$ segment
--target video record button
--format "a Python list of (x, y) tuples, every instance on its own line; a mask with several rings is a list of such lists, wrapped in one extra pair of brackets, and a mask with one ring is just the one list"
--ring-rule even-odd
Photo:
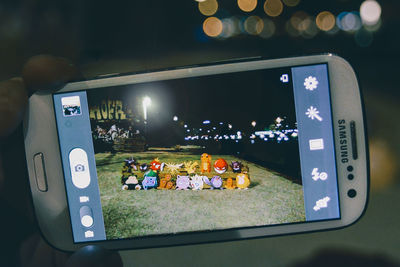
[(80, 216), (81, 224), (86, 227), (91, 227), (93, 224), (93, 216), (91, 208), (87, 206), (82, 206), (80, 209)]

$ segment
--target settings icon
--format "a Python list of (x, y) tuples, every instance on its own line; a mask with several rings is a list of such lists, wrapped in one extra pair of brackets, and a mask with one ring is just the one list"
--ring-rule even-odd
[(310, 77), (305, 78), (304, 85), (306, 89), (312, 91), (316, 89), (317, 89), (317, 87), (319, 83), (316, 77), (308, 76)]

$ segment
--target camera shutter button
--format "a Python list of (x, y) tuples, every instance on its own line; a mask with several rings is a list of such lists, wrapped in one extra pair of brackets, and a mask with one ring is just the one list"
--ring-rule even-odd
[(78, 188), (82, 189), (87, 187), (90, 183), (90, 176), (88, 160), (87, 154), (83, 149), (79, 148), (73, 148), (69, 154), (70, 167), (72, 179), (72, 183)]

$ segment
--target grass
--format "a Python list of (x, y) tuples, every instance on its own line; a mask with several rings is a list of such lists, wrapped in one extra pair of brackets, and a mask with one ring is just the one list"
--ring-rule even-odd
[[(249, 166), (251, 184), (249, 190), (203, 190), (199, 191), (185, 190), (158, 190), (122, 191), (120, 182), (123, 159), (133, 156), (140, 162), (150, 163), (156, 157), (165, 162), (181, 162), (189, 160), (199, 160), (201, 156), (188, 153), (142, 152), (144, 153), (100, 153), (96, 154), (97, 171), (107, 239), (127, 238), (138, 236), (192, 231), (266, 225), (283, 223), (305, 221), (305, 213), (302, 186), (291, 182), (278, 174), (255, 164), (240, 160)], [(229, 161), (238, 159), (232, 156), (224, 155), (213, 155), (213, 159), (221, 157)]]

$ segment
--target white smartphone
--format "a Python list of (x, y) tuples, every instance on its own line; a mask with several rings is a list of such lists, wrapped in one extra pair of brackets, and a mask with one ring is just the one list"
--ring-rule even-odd
[(330, 54), (268, 60), (256, 59), (127, 75), (117, 75), (85, 81), (70, 83), (57, 92), (37, 92), (29, 98), (29, 108), (24, 121), (26, 156), (35, 213), (43, 236), (52, 245), (60, 250), (72, 251), (89, 244), (97, 244), (109, 249), (143, 248), (234, 240), (340, 228), (351, 224), (358, 220), (365, 210), (368, 197), (369, 179), (368, 152), (362, 101), (356, 76), (351, 66), (343, 58)]

